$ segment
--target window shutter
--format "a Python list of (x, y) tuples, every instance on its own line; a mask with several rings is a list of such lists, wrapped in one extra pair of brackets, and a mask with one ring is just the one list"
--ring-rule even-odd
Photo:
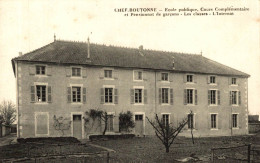
[(114, 89), (114, 103), (117, 104), (118, 104), (118, 89)]
[(147, 104), (147, 89), (144, 89), (144, 104)]
[(83, 103), (86, 103), (86, 93), (87, 91), (85, 87), (83, 87)]
[(193, 82), (196, 83), (197, 83), (197, 75), (193, 75)]
[(73, 70), (69, 67), (67, 67), (66, 70), (66, 77), (71, 77), (72, 71)]
[(47, 75), (50, 76), (52, 75), (52, 67), (51, 66), (47, 66)]
[(52, 101), (52, 90), (51, 86), (48, 86), (48, 103), (51, 103)]
[(162, 102), (162, 88), (159, 88), (159, 104), (163, 103)]
[(184, 105), (187, 105), (187, 89), (184, 89)]
[(130, 103), (133, 104), (134, 104), (134, 89), (130, 89), (130, 95), (131, 99)]
[(172, 106), (174, 102), (173, 97), (173, 89), (170, 89), (170, 103)]
[(197, 88), (195, 91), (195, 105), (198, 105), (198, 99), (197, 92)]
[(242, 127), (242, 116), (243, 118), (242, 114), (237, 114), (237, 119), (238, 117), (237, 122), (239, 124), (237, 124), (240, 130)]
[(207, 123), (208, 121), (207, 125), (208, 123), (208, 129), (211, 129), (211, 114), (208, 114), (207, 117)]
[(238, 91), (238, 97), (239, 105), (241, 105), (241, 93), (242, 92)]
[(207, 81), (209, 85), (210, 83), (210, 76), (207, 76)]
[(231, 106), (232, 104), (232, 92), (230, 90), (230, 99), (229, 102)]
[(187, 75), (185, 74), (183, 74), (183, 82), (186, 83), (187, 81)]
[(104, 79), (104, 73), (105, 73), (104, 69), (101, 69), (100, 72), (99, 77), (100, 79)]
[(29, 66), (29, 74), (31, 75), (35, 75), (36, 70), (35, 66)]
[(217, 126), (219, 130), (220, 129), (222, 128), (222, 122), (223, 121), (219, 120), (218, 113), (216, 116), (217, 124), (219, 125)]
[(168, 72), (168, 77), (170, 82), (173, 82), (173, 74), (169, 73)]
[(229, 129), (233, 128), (232, 127), (233, 120), (232, 117), (233, 114), (232, 113), (229, 117)]
[(71, 87), (67, 87), (67, 102), (70, 103), (71, 103)]
[(31, 86), (31, 102), (34, 103), (35, 101), (35, 86)]
[(219, 90), (217, 91), (218, 97), (218, 105), (220, 105), (221, 104), (220, 99), (220, 91)]
[(82, 76), (83, 78), (87, 78), (87, 70), (88, 69), (84, 68), (82, 70)]
[(240, 86), (239, 85), (240, 82), (238, 81), (240, 81), (239, 78), (236, 78), (236, 85)]
[(101, 88), (100, 91), (100, 99), (101, 99), (100, 103), (103, 104), (104, 104), (104, 99), (105, 101), (104, 96), (104, 88)]
[(118, 70), (114, 70), (113, 72), (112, 70), (112, 75), (115, 80), (118, 80)]
[(146, 81), (147, 81), (147, 72), (144, 72), (143, 70), (142, 74), (143, 80)]
[(208, 90), (208, 105), (210, 105), (211, 98), (210, 97), (211, 92), (212, 91)]

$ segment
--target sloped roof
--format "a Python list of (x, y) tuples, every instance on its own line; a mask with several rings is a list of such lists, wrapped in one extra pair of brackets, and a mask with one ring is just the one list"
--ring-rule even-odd
[[(181, 72), (200, 73), (220, 75), (227, 75), (234, 76), (249, 77), (249, 75), (247, 74), (211, 60), (200, 55), (188, 54), (177, 53), (173, 52), (168, 52), (149, 50), (142, 50), (141, 54), (139, 49), (110, 46), (95, 44), (90, 44), (90, 59), (87, 59), (88, 48), (88, 44), (82, 42), (60, 41), (54, 41), (54, 42), (28, 53), (18, 57), (14, 58), (13, 61), (45, 62), (52, 63), (74, 64), (93, 65), (107, 66), (118, 67), (133, 68), (150, 69), (160, 70)], [(173, 70), (173, 56), (174, 58), (175, 67)]]

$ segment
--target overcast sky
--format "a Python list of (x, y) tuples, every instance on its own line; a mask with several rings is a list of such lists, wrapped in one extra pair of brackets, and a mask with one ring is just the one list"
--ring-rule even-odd
[[(11, 64), (11, 58), (18, 56), (19, 51), (25, 53), (41, 47), (53, 41), (53, 34), (56, 33), (57, 39), (80, 41), (87, 41), (87, 37), (90, 36), (90, 41), (94, 43), (132, 47), (136, 48), (143, 44), (144, 49), (150, 49), (190, 53), (202, 53), (206, 57), (251, 75), (249, 79), (249, 111), (253, 114), (260, 114), (260, 65), (259, 30), (259, 16), (257, 19), (259, 3), (259, 0), (235, 1), (209, 1), (196, 0), (188, 1), (164, 1), (164, 4), (160, 1), (113, 1), (105, 2), (99, 0), (91, 1), (42, 1), (22, 0), (24, 1), (6, 0), (0, 0), (0, 76), (0, 101), (5, 99), (15, 101), (16, 93), (15, 84), (15, 80)], [(154, 7), (158, 9), (164, 10), (164, 8), (198, 8), (232, 7), (248, 7), (250, 12), (236, 12), (234, 16), (195, 16), (153, 17), (127, 17), (122, 13), (113, 12), (115, 8), (149, 8)]]

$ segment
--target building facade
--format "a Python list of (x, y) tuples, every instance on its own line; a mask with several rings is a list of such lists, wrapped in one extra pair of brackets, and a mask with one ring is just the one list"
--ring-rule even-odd
[(135, 127), (132, 132), (139, 136), (148, 135), (154, 135), (154, 130), (145, 117), (153, 119), (156, 113), (167, 123), (176, 125), (192, 111), (194, 115), (188, 117), (189, 122), (181, 134), (190, 136), (190, 127), (194, 127), (194, 136), (201, 136), (242, 135), (248, 133), (248, 74), (233, 69), (208, 59), (200, 55), (184, 54), (147, 50), (142, 48), (136, 49), (66, 41), (56, 41), (36, 50), (12, 59), (13, 68), (16, 79), (17, 93), (18, 129), (18, 137), (66, 136), (73, 136), (79, 138), (85, 138), (91, 134), (101, 133), (105, 125), (100, 122), (85, 122), (86, 116), (85, 112), (91, 109), (100, 109), (105, 111), (110, 115), (108, 120), (107, 133), (119, 133), (119, 116), (120, 112), (132, 111), (135, 122)]

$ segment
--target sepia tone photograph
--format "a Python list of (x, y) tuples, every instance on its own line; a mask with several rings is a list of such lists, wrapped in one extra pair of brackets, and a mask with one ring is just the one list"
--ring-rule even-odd
[(260, 162), (260, 61), (259, 0), (201, 1), (203, 0), (165, 1), (122, 1), (115, 0), (105, 1), (97, 0), (83, 1), (41, 0), (37, 1), (29, 0), (20, 1), (0, 0), (0, 83), (0, 162), (35, 162), (39, 163), (52, 162), (80, 163), (91, 162), (226, 162)]

